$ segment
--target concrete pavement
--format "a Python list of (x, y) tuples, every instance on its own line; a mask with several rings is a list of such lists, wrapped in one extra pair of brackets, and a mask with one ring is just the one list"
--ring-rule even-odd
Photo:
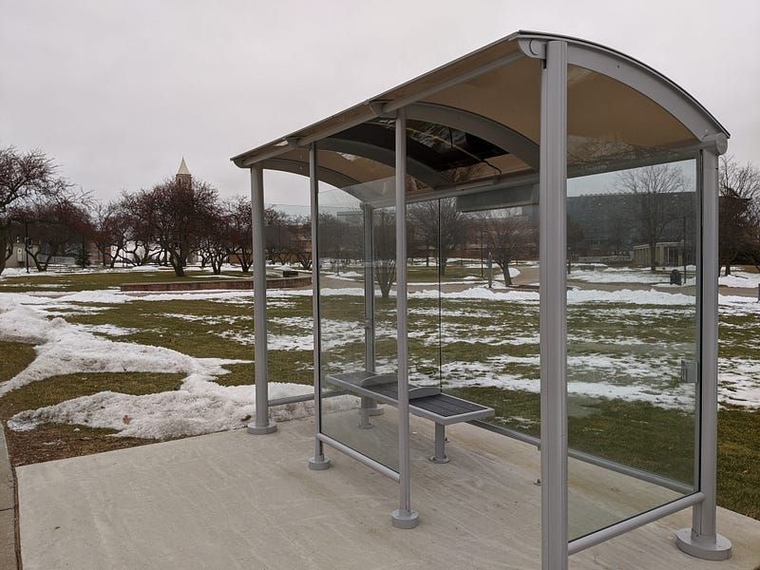
[[(313, 421), (303, 420), (280, 423), (275, 434), (257, 437), (239, 430), (18, 468), (21, 545), (24, 570), (212, 569), (379, 569), (540, 568), (540, 488), (536, 486), (539, 453), (534, 447), (467, 425), (450, 426), (448, 447), (451, 463), (438, 466), (427, 461), (433, 440), (431, 423), (414, 418), (412, 504), (420, 512), (421, 524), (414, 530), (397, 530), (390, 525), (390, 512), (397, 507), (398, 485), (351, 459), (327, 448), (334, 467), (325, 471), (308, 471), (307, 460), (313, 453)], [(718, 529), (734, 542), (734, 558), (720, 563), (700, 561), (681, 553), (674, 544), (674, 531), (690, 525), (690, 510), (679, 513), (572, 556), (571, 569), (593, 569), (754, 570), (760, 563), (760, 522), (720, 509)]]
[(15, 514), (15, 495), (13, 474), (7, 451), (5, 436), (2, 426), (0, 426), (0, 568), (6, 570), (17, 569)]

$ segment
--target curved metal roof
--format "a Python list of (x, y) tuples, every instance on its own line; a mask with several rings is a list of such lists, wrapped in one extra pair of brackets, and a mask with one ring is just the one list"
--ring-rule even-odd
[(688, 93), (666, 77), (642, 63), (610, 48), (575, 38), (536, 32), (520, 31), (317, 123), (231, 158), (240, 168), (258, 164), (264, 168), (308, 174), (308, 144), (317, 143), (320, 180), (341, 188), (388, 178), (393, 175), (394, 155), (393, 113), (402, 106), (407, 110), (408, 174), (415, 180), (409, 190), (426, 193), (468, 184), (475, 185), (524, 178), (537, 173), (540, 139), (541, 72), (544, 49), (548, 42), (563, 41), (568, 45), (567, 101), (568, 171), (569, 176), (620, 169), (632, 165), (670, 160), (693, 151), (706, 141), (730, 136), (723, 126)]

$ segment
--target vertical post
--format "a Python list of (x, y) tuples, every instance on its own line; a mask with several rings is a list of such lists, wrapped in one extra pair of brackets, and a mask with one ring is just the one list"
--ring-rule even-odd
[(374, 311), (375, 305), (374, 300), (375, 296), (374, 285), (374, 241), (373, 208), (367, 204), (363, 204), (364, 238), (364, 284), (365, 306), (365, 369), (370, 372), (375, 372), (375, 332)]
[(321, 361), (321, 355), (320, 290), (320, 261), (318, 221), (319, 217), (319, 194), (317, 144), (313, 142), (309, 149), (310, 200), (311, 228), (312, 289), (314, 357), (314, 391), (315, 455), (309, 461), (309, 470), (324, 470), (330, 467), (331, 461), (324, 456), (324, 446), (318, 437), (322, 429), (322, 410)]
[(270, 423), (268, 415), (268, 366), (267, 343), (266, 290), (266, 276), (264, 224), (263, 169), (260, 165), (253, 165), (251, 169), (251, 197), (253, 238), (252, 261), (254, 301), (255, 390), (255, 421), (247, 426), (248, 433), (260, 435), (276, 431), (276, 424)]
[[(364, 288), (365, 310), (364, 314), (365, 344), (365, 369), (369, 372), (374, 372), (376, 364), (375, 337), (375, 303), (374, 280), (374, 231), (373, 216), (374, 208), (368, 204), (362, 204), (364, 231)], [(376, 400), (372, 398), (362, 397), (360, 412), (360, 428), (372, 428), (369, 417), (382, 414), (382, 410), (378, 406)]]
[(395, 126), (395, 181), (396, 231), (396, 277), (397, 311), (398, 402), (399, 474), (400, 478), (399, 501), (399, 508), (392, 512), (392, 525), (398, 528), (415, 528), (419, 522), (418, 514), (411, 509), (410, 436), (408, 387), (408, 354), (407, 305), (407, 259), (406, 226), (406, 111), (402, 108), (397, 111)]
[(701, 275), (697, 288), (698, 302), (700, 306), (700, 377), (699, 390), (700, 420), (699, 489), (705, 496), (704, 500), (693, 508), (692, 528), (677, 531), (676, 543), (681, 550), (695, 557), (710, 560), (726, 560), (732, 555), (732, 544), (728, 539), (716, 533), (717, 442), (718, 322), (718, 284), (716, 272), (718, 266), (718, 153), (721, 145), (716, 145), (716, 149), (705, 149), (701, 151), (700, 167), (702, 213), (701, 256), (699, 268)]
[(24, 221), (25, 229), (25, 238), (24, 242), (25, 248), (25, 265), (26, 273), (29, 274), (29, 250), (31, 246), (31, 242), (28, 236), (28, 221)]
[(567, 43), (553, 40), (547, 44), (545, 64), (542, 74), (540, 172), (540, 330), (541, 398), (542, 566), (543, 570), (566, 570), (568, 565), (567, 436), (566, 321), (566, 148), (567, 126)]

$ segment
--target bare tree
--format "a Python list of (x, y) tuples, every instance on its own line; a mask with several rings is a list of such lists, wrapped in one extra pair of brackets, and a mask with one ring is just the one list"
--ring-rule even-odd
[(69, 194), (70, 187), (68, 183), (57, 175), (58, 166), (40, 150), (24, 152), (19, 151), (13, 147), (0, 149), (0, 273), (4, 270), (6, 261), (12, 252), (12, 238), (10, 230), (13, 220), (13, 209), (29, 208), (33, 200), (54, 197), (64, 197)]
[(53, 260), (59, 256), (79, 257), (81, 263), (85, 265), (87, 261), (87, 244), (93, 231), (86, 208), (79, 202), (66, 198), (47, 198), (16, 209), (14, 215), (28, 225), (29, 240), (26, 245), (26, 253), (33, 261), (38, 271), (46, 271)]
[(309, 270), (312, 265), (311, 236), (311, 224), (310, 217), (306, 216), (297, 216), (290, 218), (291, 238), (290, 244), (291, 256), (291, 261), (297, 262), (303, 270)]
[(161, 251), (156, 238), (156, 223), (158, 203), (156, 195), (151, 191), (145, 189), (130, 193), (124, 193), (119, 202), (120, 215), (123, 219), (127, 232), (127, 238), (124, 243), (122, 260), (132, 265), (145, 265), (157, 258)]
[(731, 264), (741, 257), (753, 261), (756, 265), (760, 265), (760, 244), (758, 237), (760, 221), (758, 217), (760, 198), (760, 169), (751, 164), (738, 165), (731, 156), (722, 156), (720, 162), (719, 181), (720, 203), (719, 228), (720, 263), (725, 269), (725, 276), (731, 273)]
[(661, 241), (668, 226), (679, 217), (676, 211), (676, 206), (673, 194), (685, 191), (686, 185), (683, 173), (679, 168), (669, 164), (664, 164), (623, 171), (617, 175), (617, 184), (636, 197), (637, 212), (634, 214), (637, 219), (640, 237), (649, 247), (650, 259), (650, 268), (652, 272), (656, 271), (656, 244)]
[(395, 214), (392, 210), (383, 208), (373, 211), (374, 245), (374, 251), (375, 259), (373, 260), (375, 279), (381, 291), (382, 299), (388, 299), (393, 284), (396, 278), (396, 252), (395, 229)]
[(352, 211), (339, 214), (321, 213), (318, 219), (319, 226), (320, 258), (331, 258), (335, 264), (339, 274), (341, 264), (351, 259), (360, 258), (363, 254), (363, 227), (362, 223), (363, 217), (359, 211)]
[(177, 177), (156, 186), (150, 191), (149, 201), (155, 216), (155, 241), (160, 245), (175, 273), (179, 277), (185, 276), (184, 269), (191, 254), (197, 251), (201, 237), (209, 233), (214, 223), (217, 205), (217, 192), (206, 183), (195, 180), (187, 180)]
[(114, 267), (117, 260), (124, 259), (124, 255), (129, 243), (130, 229), (130, 221), (120, 201), (112, 201), (105, 204), (97, 202), (91, 209), (90, 214), (93, 226), (92, 240), (101, 257), (103, 266)]
[(227, 227), (229, 242), (228, 256), (235, 258), (239, 261), (242, 272), (247, 272), (250, 268), (252, 264), (252, 213), (250, 200), (239, 196), (224, 202), (223, 208), (227, 222)]
[(410, 204), (408, 208), (408, 214), (411, 232), (415, 241), (428, 252), (435, 248), (440, 274), (444, 275), (449, 255), (457, 247), (465, 243), (466, 235), (466, 219), (463, 213), (457, 210), (455, 198), (442, 199)]
[(509, 269), (510, 264), (522, 256), (526, 256), (534, 245), (536, 236), (535, 230), (526, 216), (516, 214), (514, 210), (499, 210), (490, 212), (484, 216), (482, 221), (487, 238), (488, 247), (494, 262), (501, 268), (506, 286), (513, 285)]

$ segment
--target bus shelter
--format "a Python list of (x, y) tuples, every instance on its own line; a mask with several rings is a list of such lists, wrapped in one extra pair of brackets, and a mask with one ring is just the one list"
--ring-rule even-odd
[[(664, 75), (619, 52), (584, 40), (522, 30), (356, 106), (232, 159), (238, 167), (250, 169), (254, 228), (256, 416), (248, 431), (261, 434), (276, 430), (268, 414), (263, 179), (265, 168), (310, 177), (313, 264), (315, 449), (309, 468), (329, 468), (324, 446), (338, 450), (398, 482), (398, 508), (390, 514), (393, 526), (413, 529), (419, 520), (411, 494), (410, 415), (435, 422), (431, 461), (446, 463), (445, 428), (464, 421), (541, 447), (542, 568), (565, 569), (572, 554), (680, 510), (693, 508), (693, 527), (677, 531), (676, 543), (687, 554), (716, 561), (730, 557), (732, 543), (716, 532), (718, 257), (718, 157), (727, 150), (728, 131), (698, 102)], [(672, 265), (669, 291), (646, 286), (588, 289), (567, 286), (574, 264), (632, 264), (634, 250), (653, 275)], [(445, 261), (455, 253), (488, 267), (490, 287), (495, 267), (509, 286), (516, 259), (534, 259), (522, 270), (535, 272), (535, 284), (459, 296), (469, 276), (456, 283), (456, 269)], [(590, 465), (598, 470), (601, 489), (605, 471), (648, 483), (650, 492), (616, 487), (615, 507), (601, 494), (593, 506), (577, 499), (578, 472)], [(532, 421), (516, 417), (533, 404), (538, 414)], [(339, 394), (342, 405), (329, 405)]]

